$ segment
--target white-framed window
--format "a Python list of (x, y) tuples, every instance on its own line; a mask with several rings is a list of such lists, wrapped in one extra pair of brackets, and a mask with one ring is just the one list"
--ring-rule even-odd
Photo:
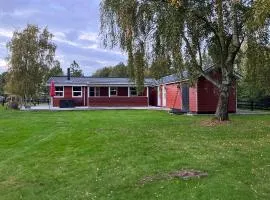
[(130, 96), (137, 96), (137, 91), (136, 87), (130, 87)]
[(72, 89), (72, 97), (82, 97), (82, 87), (80, 86), (73, 86)]
[(55, 86), (55, 96), (58, 97), (64, 97), (64, 87), (62, 86)]
[(110, 87), (110, 96), (117, 96), (117, 87)]
[(100, 87), (89, 87), (89, 97), (100, 96)]
[(95, 87), (89, 87), (89, 96), (91, 97), (95, 96)]

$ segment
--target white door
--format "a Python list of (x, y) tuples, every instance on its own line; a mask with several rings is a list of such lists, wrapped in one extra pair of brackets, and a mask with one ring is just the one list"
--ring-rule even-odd
[(163, 85), (162, 92), (162, 103), (163, 105), (161, 106), (166, 107), (166, 90), (165, 85)]
[(160, 95), (160, 86), (158, 86), (157, 89), (157, 105), (160, 106), (161, 106)]

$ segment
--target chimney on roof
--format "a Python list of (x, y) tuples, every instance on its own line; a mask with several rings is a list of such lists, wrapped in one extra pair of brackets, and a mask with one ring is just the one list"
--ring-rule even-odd
[(67, 80), (70, 80), (70, 68), (67, 68)]

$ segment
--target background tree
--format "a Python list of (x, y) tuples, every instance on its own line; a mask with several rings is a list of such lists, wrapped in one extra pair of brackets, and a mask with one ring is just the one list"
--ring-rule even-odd
[(239, 84), (239, 88), (238, 93), (240, 99), (249, 100), (255, 101), (270, 95), (270, 49), (262, 45), (252, 42), (254, 41), (249, 41), (249, 45), (246, 51), (246, 56), (242, 58), (241, 63), (240, 62), (242, 68), (241, 72), (243, 77), (241, 82)]
[(128, 77), (128, 70), (127, 66), (123, 63), (120, 63), (116, 65), (112, 67), (111, 66), (111, 71), (109, 75), (109, 77), (121, 77), (125, 78)]
[(53, 63), (53, 65), (47, 72), (44, 77), (43, 83), (41, 87), (42, 96), (43, 95), (48, 95), (49, 93), (49, 89), (47, 85), (46, 87), (46, 84), (50, 77), (57, 76), (63, 76), (64, 74), (59, 61), (57, 60), (56, 59)]
[(4, 94), (4, 86), (6, 83), (7, 76), (7, 72), (2, 72), (4, 73), (0, 74), (0, 96), (3, 96)]
[(64, 74), (59, 61), (57, 60), (55, 60), (52, 67), (48, 70), (45, 77), (44, 76), (44, 80), (46, 83), (48, 79), (53, 76), (63, 76)]
[(91, 75), (93, 76), (91, 77), (110, 77), (111, 69), (113, 67), (105, 67), (101, 69), (99, 69)]
[(28, 25), (25, 29), (21, 31), (15, 31), (11, 40), (7, 46), (9, 52), (8, 61), (8, 72), (6, 88), (9, 93), (15, 94), (20, 96), (26, 99), (31, 98), (37, 96), (40, 91), (44, 78), (51, 67), (53, 66), (56, 47), (57, 46), (51, 42), (53, 35), (45, 27), (42, 31), (37, 25)]
[(92, 76), (95, 77), (119, 77), (124, 78), (128, 77), (128, 68), (124, 63), (120, 63), (114, 66), (105, 67), (101, 69), (98, 69), (95, 73), (94, 72)]
[(70, 68), (71, 76), (76, 77), (82, 77), (83, 76), (83, 72), (81, 68), (80, 70), (80, 67), (78, 63), (74, 60), (70, 66)]
[(170, 58), (166, 58), (165, 56), (160, 56), (156, 58), (155, 58), (152, 63), (149, 69), (150, 76), (156, 79), (160, 79), (162, 77), (175, 73), (175, 70), (171, 67), (171, 63)]
[[(259, 43), (261, 33), (269, 37), (269, 17), (266, 13), (260, 19), (256, 26), (253, 26), (253, 22), (257, 15), (259, 6), (251, 0), (242, 1), (236, 0), (203, 0), (199, 1), (195, 0), (103, 0), (101, 3), (101, 32), (104, 37), (104, 45), (112, 47), (119, 45), (120, 48), (128, 53), (128, 62), (131, 73), (130, 74), (137, 83), (141, 83), (143, 78), (143, 72), (135, 73), (144, 69), (145, 64), (136, 65), (136, 61), (135, 56), (139, 56), (144, 57), (139, 60), (149, 63), (162, 55), (170, 59), (173, 67), (179, 72), (188, 71), (191, 81), (196, 79), (199, 76), (203, 76), (217, 87), (219, 91), (219, 98), (216, 113), (216, 118), (220, 120), (228, 120), (228, 106), (229, 92), (234, 80), (235, 63), (241, 48), (242, 43), (252, 34), (254, 43)], [(220, 72), (220, 77), (214, 77), (204, 71), (211, 66), (216, 71)], [(204, 62), (203, 55), (207, 58), (207, 62)]]

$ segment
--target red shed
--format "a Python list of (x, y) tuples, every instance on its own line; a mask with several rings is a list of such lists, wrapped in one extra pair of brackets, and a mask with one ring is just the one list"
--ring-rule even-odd
[[(171, 75), (162, 78), (158, 81), (159, 83), (157, 86), (157, 105), (163, 107), (179, 109), (184, 112), (199, 113), (214, 113), (216, 110), (219, 94), (217, 87), (203, 77), (199, 77), (196, 82), (192, 87), (188, 82), (187, 76), (181, 79), (176, 75)], [(235, 81), (231, 88), (229, 99), (229, 113), (236, 113), (236, 86)], [(211, 72), (213, 76), (217, 76), (218, 74), (214, 72)]]

